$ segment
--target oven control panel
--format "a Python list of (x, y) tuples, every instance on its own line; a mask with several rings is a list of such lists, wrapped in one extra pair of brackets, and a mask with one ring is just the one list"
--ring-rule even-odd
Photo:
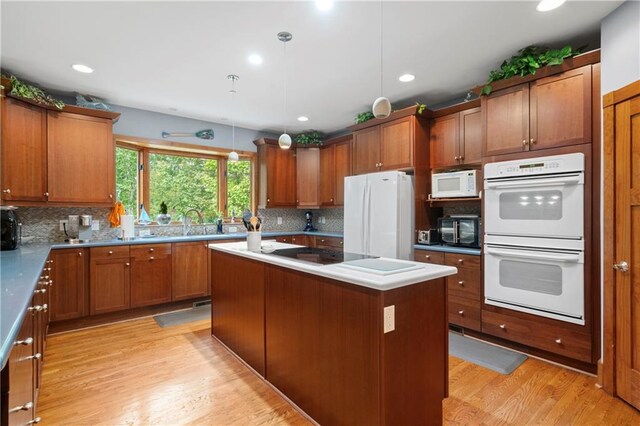
[(553, 174), (569, 172), (580, 172), (584, 171), (584, 154), (579, 153), (561, 155), (518, 160), (493, 163), (489, 163), (485, 165), (485, 171), (484, 175), (485, 179), (504, 177), (510, 177)]
[(560, 168), (561, 160), (556, 159), (546, 162), (539, 162), (520, 164), (505, 165), (498, 168), (498, 173), (501, 175), (507, 174), (511, 175), (518, 174), (532, 174), (552, 173)]

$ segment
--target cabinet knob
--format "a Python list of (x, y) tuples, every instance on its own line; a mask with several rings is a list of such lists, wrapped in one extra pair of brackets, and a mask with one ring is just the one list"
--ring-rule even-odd
[(28, 337), (27, 339), (15, 341), (14, 346), (23, 345), (27, 346), (33, 344), (33, 340), (34, 341), (32, 337)]
[(431, 256), (429, 255), (425, 255), (425, 259), (428, 260), (432, 259), (431, 258)]
[(27, 308), (28, 311), (33, 312), (38, 312), (46, 310), (46, 305), (34, 305), (36, 306), (31, 306)]
[(339, 244), (342, 245), (343, 245), (343, 241), (339, 241)]
[(333, 202), (335, 200), (332, 198), (331, 197), (330, 202)]
[(267, 197), (267, 203), (271, 202), (270, 201), (269, 197), (268, 199)]
[(295, 200), (297, 201), (295, 202), (299, 204), (299, 200)]
[(525, 138), (522, 142), (523, 146), (523, 150), (527, 145), (527, 141)]
[(460, 159), (460, 157), (459, 156), (455, 156), (454, 158), (456, 161)]
[(33, 354), (35, 355), (25, 357), (24, 360), (40, 360), (42, 357), (41, 353), (40, 353)]
[(130, 266), (130, 264), (131, 263), (127, 262), (125, 264), (126, 267)]
[(8, 189), (3, 189), (2, 192), (6, 194), (10, 194), (11, 192), (11, 190), (7, 188)]
[(460, 280), (459, 282), (458, 280), (458, 284), (461, 286), (464, 286), (464, 280)]
[(49, 193), (48, 192), (44, 192), (43, 196), (44, 195), (46, 197), (50, 196), (49, 195)]
[(15, 407), (8, 411), (10, 412), (10, 413), (22, 411), (28, 411), (32, 409), (33, 407), (33, 402), (29, 402), (25, 404), (24, 405)]
[(459, 259), (458, 260), (458, 264), (463, 264), (464, 260), (461, 258)]
[(47, 291), (47, 289), (45, 288), (41, 289), (38, 289), (34, 291), (34, 294), (45, 294)]
[(109, 198), (112, 199), (113, 199), (113, 194), (109, 194)]
[(78, 251), (78, 256), (82, 257), (83, 255), (84, 254), (80, 251), (79, 253)]
[(154, 248), (149, 248), (149, 252), (154, 252)]
[(459, 156), (459, 160), (462, 161), (464, 160), (464, 156)]
[(464, 310), (459, 310), (458, 313), (460, 316), (464, 316)]
[(504, 324), (500, 324), (499, 327), (500, 328), (504, 330), (506, 329), (506, 325)]
[(557, 338), (555, 341), (556, 344), (561, 345), (562, 343), (562, 342), (561, 338)]
[(109, 250), (108, 253), (110, 255), (114, 254), (113, 253), (113, 251)]
[(533, 138), (531, 138), (529, 142), (531, 143), (529, 144), (535, 144), (536, 142), (537, 141)]
[(153, 261), (151, 260), (154, 260), (154, 258), (155, 257), (151, 256), (150, 255), (149, 260)]

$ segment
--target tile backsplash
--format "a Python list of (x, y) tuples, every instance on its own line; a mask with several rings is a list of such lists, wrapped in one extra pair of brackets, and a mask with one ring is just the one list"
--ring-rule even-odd
[[(94, 220), (100, 221), (100, 231), (93, 231), (93, 240), (105, 240), (117, 238), (120, 234), (119, 228), (111, 228), (107, 219), (110, 212), (110, 208), (94, 208), (20, 207), (17, 212), (20, 221), (23, 225), (22, 230), (22, 235), (25, 242), (62, 242), (66, 237), (59, 224), (60, 220), (66, 220), (69, 215), (91, 214)], [(258, 211), (263, 216), (263, 232), (275, 232), (302, 231), (305, 226), (305, 210), (299, 209), (262, 209)], [(343, 208), (312, 210), (314, 215), (314, 225), (319, 231), (341, 233), (343, 232)], [(152, 234), (164, 236), (182, 235), (183, 231), (182, 225), (175, 225), (159, 226), (136, 227), (136, 236), (140, 229), (150, 229)], [(198, 235), (215, 233), (216, 227), (213, 223), (205, 225), (194, 225), (191, 234)], [(224, 232), (229, 233), (229, 226), (236, 226), (239, 233), (244, 231), (242, 224), (223, 224)], [(282, 225), (277, 223), (277, 217), (282, 217)], [(325, 223), (320, 223), (321, 216), (325, 219)]]

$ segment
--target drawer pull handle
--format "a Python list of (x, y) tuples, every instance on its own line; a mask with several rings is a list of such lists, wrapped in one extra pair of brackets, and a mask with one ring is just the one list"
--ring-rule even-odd
[(35, 418), (31, 420), (26, 423), (28, 425), (40, 423), (42, 419), (40, 418), (42, 417), (35, 417)]
[(34, 291), (34, 294), (45, 294), (47, 291), (47, 289), (45, 288), (41, 289), (38, 289)]
[(149, 251), (150, 252), (154, 252), (154, 248), (150, 248)]
[(125, 264), (126, 267), (130, 266), (130, 264), (131, 263), (127, 262)]
[(33, 340), (34, 341), (32, 337), (28, 337), (27, 339), (21, 340), (15, 342), (14, 345), (29, 345), (33, 344)]
[(505, 324), (501, 324), (499, 325), (500, 329), (504, 330), (506, 329), (506, 325)]
[(78, 252), (78, 256), (82, 257), (83, 253), (82, 252)]
[(149, 260), (154, 260), (154, 257), (152, 256), (150, 256)]
[(113, 251), (109, 250), (108, 253), (110, 255), (114, 254), (113, 253)]
[(425, 259), (430, 260), (431, 258), (431, 256), (429, 255), (425, 255)]
[(461, 264), (463, 264), (464, 260), (462, 259), (458, 259), (458, 263)]
[(464, 316), (464, 310), (460, 310), (459, 312), (458, 310), (458, 314), (461, 316)]
[(40, 360), (42, 357), (41, 353), (40, 353), (33, 354), (35, 355), (25, 357), (24, 360)]
[(464, 286), (464, 282), (465, 281), (461, 280), (459, 282), (458, 280), (458, 284), (461, 286)]
[(342, 245), (343, 245), (343, 241), (339, 241), (339, 244)]
[(21, 406), (16, 407), (10, 410), (10, 412), (28, 411), (29, 410), (33, 408), (33, 402), (29, 402)]
[(562, 344), (562, 340), (559, 338), (558, 337), (555, 341), (555, 344), (556, 342), (559, 346), (560, 345)]

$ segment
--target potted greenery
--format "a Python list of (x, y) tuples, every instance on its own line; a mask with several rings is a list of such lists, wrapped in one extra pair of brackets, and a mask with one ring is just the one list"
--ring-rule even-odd
[(171, 217), (168, 213), (168, 209), (166, 204), (167, 203), (163, 202), (160, 205), (160, 213), (156, 217), (157, 222), (161, 225), (168, 225), (171, 221)]
[(312, 145), (318, 145), (316, 146), (322, 145), (324, 136), (321, 132), (314, 130), (310, 130), (299, 134), (295, 137), (295, 142), (299, 145), (303, 145), (307, 146)]

